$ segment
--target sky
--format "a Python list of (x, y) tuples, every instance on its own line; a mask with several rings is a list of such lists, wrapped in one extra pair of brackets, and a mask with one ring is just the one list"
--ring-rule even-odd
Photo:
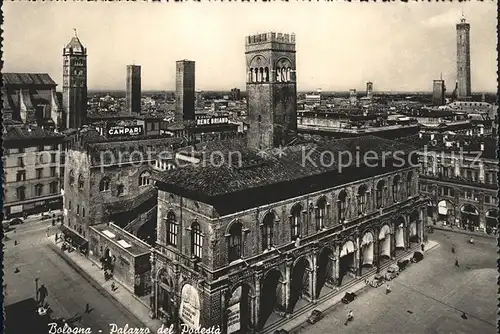
[(244, 51), (245, 36), (271, 31), (296, 34), (297, 78), (298, 90), (346, 91), (352, 88), (364, 91), (366, 81), (373, 81), (375, 91), (432, 91), (432, 81), (442, 76), (451, 92), (456, 80), (456, 25), (463, 12), (471, 26), (471, 78), (473, 92), (496, 92), (496, 2), (394, 3), (302, 2), (240, 3), (216, 2), (150, 3), (22, 2), (3, 2), (4, 18), (4, 72), (31, 72), (48, 73), (58, 84), (58, 91), (62, 84), (62, 49), (71, 39), (76, 28), (81, 41), (88, 50), (88, 89), (125, 89), (126, 65), (135, 63), (142, 66), (142, 90), (175, 90), (175, 60), (187, 59), (196, 61), (196, 88), (203, 90), (228, 90), (235, 87), (245, 90), (246, 68)]

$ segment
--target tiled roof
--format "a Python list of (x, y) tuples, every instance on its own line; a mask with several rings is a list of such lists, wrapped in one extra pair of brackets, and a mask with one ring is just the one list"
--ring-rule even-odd
[(4, 86), (15, 85), (33, 85), (37, 86), (41, 85), (46, 86), (48, 85), (55, 86), (57, 85), (47, 73), (2, 73), (3, 80)]
[[(216, 167), (220, 161), (213, 163), (209, 160), (204, 164), (186, 166), (175, 170), (154, 173), (153, 178), (158, 181), (158, 185), (167, 189), (174, 189), (206, 198), (210, 198), (248, 190), (282, 184), (295, 185), (327, 173), (342, 182), (344, 172), (348, 169), (370, 169), (361, 162), (356, 166), (354, 156), (352, 163), (342, 167), (346, 162), (347, 154), (340, 156), (340, 152), (360, 153), (361, 158), (366, 152), (373, 151), (380, 157), (385, 152), (392, 152), (401, 151), (406, 153), (418, 149), (413, 146), (372, 136), (348, 138), (316, 143), (308, 143), (292, 146), (284, 149), (284, 153), (280, 156), (278, 150), (271, 154), (263, 156), (254, 151), (248, 150), (239, 143), (224, 147), (220, 147), (224, 161), (221, 167)], [(241, 166), (233, 162), (238, 160), (236, 152), (241, 152)], [(217, 150), (215, 146), (207, 147), (207, 152)], [(232, 156), (233, 164), (229, 164), (229, 156)], [(320, 185), (319, 187), (328, 187), (328, 184)], [(309, 191), (306, 186), (302, 191)], [(369, 160), (372, 165), (374, 160)], [(333, 154), (333, 163), (331, 158)], [(309, 157), (312, 161), (305, 157)]]
[(11, 141), (29, 139), (57, 138), (61, 138), (65, 137), (62, 134), (53, 132), (39, 127), (33, 127), (29, 128), (25, 126), (14, 126), (9, 128), (8, 128), (3, 137), (4, 142)]

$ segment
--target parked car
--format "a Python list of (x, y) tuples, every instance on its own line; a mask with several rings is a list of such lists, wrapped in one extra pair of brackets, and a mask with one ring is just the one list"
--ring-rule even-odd
[(275, 329), (274, 334), (288, 334), (290, 333), (286, 330), (282, 329), (278, 330), (276, 330)]
[(317, 310), (313, 310), (307, 320), (308, 323), (313, 324), (321, 320), (324, 316), (322, 312), (316, 309)]
[(355, 293), (346, 292), (344, 296), (341, 301), (345, 304), (348, 304), (353, 301), (357, 297)]
[(422, 253), (417, 251), (416, 251), (411, 259), (411, 262), (415, 263), (420, 262), (423, 258), (424, 257)]
[(393, 279), (399, 275), (399, 267), (396, 265), (391, 265), (387, 270), (387, 271), (384, 276), (385, 279), (388, 280), (388, 281)]
[(378, 274), (376, 274), (370, 282), (369, 280), (369, 285), (376, 288), (382, 285), (383, 285), (384, 281), (384, 277), (382, 275)]
[(404, 270), (410, 262), (410, 261), (406, 259), (407, 260), (401, 260), (397, 262), (397, 264), (399, 268), (400, 271)]

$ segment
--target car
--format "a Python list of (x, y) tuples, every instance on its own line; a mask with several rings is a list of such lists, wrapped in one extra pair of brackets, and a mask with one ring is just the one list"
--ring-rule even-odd
[(393, 279), (399, 275), (399, 267), (395, 265), (391, 265), (387, 270), (386, 274), (384, 276), (385, 279), (388, 280), (388, 281)]
[(377, 274), (372, 278), (373, 279), (369, 281), (369, 285), (376, 288), (380, 286), (384, 283), (384, 277), (382, 275), (378, 274)]
[(316, 309), (314, 310), (313, 310), (307, 320), (308, 323), (313, 324), (321, 320), (324, 316), (322, 312)]
[(290, 333), (286, 330), (282, 329), (278, 330), (276, 330), (275, 329), (274, 334), (288, 334)]
[(397, 262), (397, 264), (399, 268), (400, 271), (404, 270), (410, 262), (407, 258), (406, 260), (401, 260)]
[(349, 304), (351, 302), (357, 298), (355, 297), (357, 297), (355, 293), (346, 292), (344, 296), (341, 301), (345, 304)]
[(424, 257), (422, 253), (417, 251), (416, 251), (411, 259), (411, 262), (415, 263), (420, 262), (423, 258)]

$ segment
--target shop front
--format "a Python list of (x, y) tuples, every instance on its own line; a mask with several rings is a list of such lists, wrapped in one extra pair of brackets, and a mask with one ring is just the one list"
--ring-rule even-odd
[(58, 197), (39, 200), (29, 201), (18, 203), (12, 205), (6, 204), (4, 208), (4, 214), (6, 219), (21, 218), (26, 218), (27, 216), (37, 214), (51, 210), (57, 210), (62, 209), (63, 205), (62, 196), (56, 196)]
[(60, 225), (60, 229), (62, 234), (61, 238), (62, 238), (63, 243), (61, 247), (71, 252), (75, 250), (86, 256), (88, 255), (88, 241), (82, 236), (65, 225)]

